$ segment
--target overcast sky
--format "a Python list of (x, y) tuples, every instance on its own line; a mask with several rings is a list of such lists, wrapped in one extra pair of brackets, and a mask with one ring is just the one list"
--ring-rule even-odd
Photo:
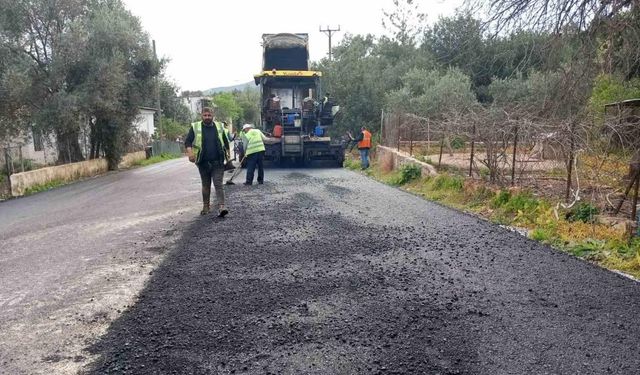
[[(346, 0), (299, 1), (286, 0), (264, 1), (228, 0), (223, 1), (183, 0), (178, 1), (140, 0), (123, 0), (128, 9), (140, 19), (143, 27), (155, 41), (159, 57), (166, 57), (171, 60), (167, 69), (168, 76), (183, 90), (201, 90), (221, 86), (228, 86), (251, 81), (261, 67), (261, 34), (266, 33), (288, 32), (309, 34), (311, 60), (318, 60), (328, 53), (328, 37), (319, 31), (319, 26), (336, 28), (339, 24), (341, 31), (333, 35), (333, 45), (337, 45), (346, 33), (383, 35), (385, 31), (382, 26), (383, 10), (393, 10), (393, 0), (350, 1)], [(452, 15), (463, 0), (416, 0), (421, 10), (428, 15), (427, 23), (431, 24), (441, 15)]]

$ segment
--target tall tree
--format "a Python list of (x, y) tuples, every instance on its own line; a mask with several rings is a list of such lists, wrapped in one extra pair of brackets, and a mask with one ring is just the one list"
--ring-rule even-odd
[(69, 48), (65, 42), (65, 38), (79, 19), (86, 15), (89, 3), (83, 0), (36, 1), (20, 0), (0, 0), (0, 8), (3, 14), (0, 18), (0, 33), (5, 48), (19, 60), (28, 64), (24, 77), (28, 80), (28, 92), (24, 99), (32, 115), (33, 120), (46, 130), (55, 133), (58, 146), (59, 160), (65, 162), (82, 160), (83, 158), (78, 142), (79, 130), (77, 121), (69, 121), (77, 112), (76, 99), (66, 92), (68, 68), (79, 55), (79, 49)]
[(85, 74), (80, 75), (77, 93), (83, 97), (83, 109), (92, 119), (92, 148), (95, 154), (97, 144), (102, 148), (109, 163), (109, 169), (115, 169), (132, 137), (132, 122), (138, 114), (139, 106), (152, 106), (155, 89), (154, 77), (159, 74), (160, 66), (154, 59), (148, 37), (142, 30), (138, 19), (125, 9), (120, 0), (103, 0), (96, 3), (86, 20), (86, 49), (82, 60), (74, 67)]

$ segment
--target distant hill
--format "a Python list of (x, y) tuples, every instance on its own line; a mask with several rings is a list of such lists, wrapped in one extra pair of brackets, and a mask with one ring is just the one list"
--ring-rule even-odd
[(224, 92), (231, 92), (235, 90), (242, 91), (246, 89), (248, 86), (248, 88), (257, 90), (257, 86), (255, 85), (254, 81), (250, 81), (250, 82), (240, 84), (232, 86), (218, 87), (208, 89), (203, 91), (203, 94), (207, 96), (210, 95), (217, 93)]

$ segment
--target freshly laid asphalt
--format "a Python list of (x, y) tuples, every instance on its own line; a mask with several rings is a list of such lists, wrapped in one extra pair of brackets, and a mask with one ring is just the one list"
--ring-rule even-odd
[[(347, 170), (331, 169), (290, 170), (268, 170), (265, 185), (227, 187), (230, 215), (224, 219), (209, 216), (197, 218), (186, 227), (132, 304), (87, 351), (96, 361), (84, 369), (88, 374), (265, 374), (640, 374), (640, 284), (468, 215), (439, 206)], [(183, 200), (196, 206), (197, 190)]]

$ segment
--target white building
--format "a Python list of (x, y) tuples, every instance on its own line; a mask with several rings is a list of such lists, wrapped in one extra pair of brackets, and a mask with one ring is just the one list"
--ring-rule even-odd
[(195, 118), (199, 117), (204, 107), (214, 107), (210, 97), (202, 96), (196, 96), (192, 97), (184, 97), (182, 98), (185, 105), (190, 109), (191, 113)]
[[(7, 167), (7, 159), (12, 160), (15, 166), (13, 168), (15, 173), (20, 172), (22, 168), (22, 164), (27, 163), (39, 165), (52, 165), (56, 163), (58, 158), (58, 152), (56, 142), (55, 135), (44, 136), (38, 131), (32, 130), (27, 133), (4, 142), (0, 142), (0, 170)], [(151, 140), (151, 136), (155, 133), (154, 119), (155, 109), (146, 107), (140, 107), (140, 113), (133, 123), (139, 134), (144, 132), (147, 139), (141, 140), (145, 144)], [(88, 129), (81, 129), (79, 136), (79, 143), (85, 157), (89, 154), (89, 133)]]
[(138, 117), (135, 119), (134, 124), (135, 128), (140, 132), (146, 132), (149, 136), (149, 137), (153, 136), (155, 132), (154, 115), (156, 113), (156, 109), (145, 107), (140, 107), (140, 111)]

